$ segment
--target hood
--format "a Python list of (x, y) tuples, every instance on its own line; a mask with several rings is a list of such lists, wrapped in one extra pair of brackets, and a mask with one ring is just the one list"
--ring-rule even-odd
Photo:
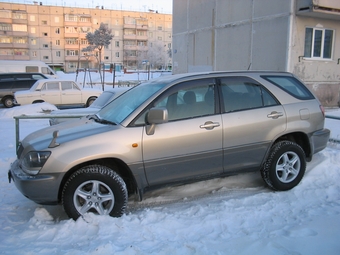
[(55, 116), (60, 115), (91, 115), (97, 113), (100, 109), (101, 108), (93, 107), (90, 106), (86, 108), (68, 109), (64, 110), (60, 110), (52, 111), (51, 113), (52, 117), (54, 114)]
[(44, 150), (48, 149), (53, 139), (53, 134), (56, 130), (58, 133), (55, 142), (61, 145), (64, 143), (72, 141), (86, 137), (110, 131), (121, 128), (121, 125), (111, 125), (98, 123), (93, 120), (89, 120), (87, 117), (83, 117), (83, 118), (72, 121), (64, 122), (58, 125), (48, 127), (34, 132), (24, 138), (21, 143), (24, 148), (29, 147), (33, 150)]

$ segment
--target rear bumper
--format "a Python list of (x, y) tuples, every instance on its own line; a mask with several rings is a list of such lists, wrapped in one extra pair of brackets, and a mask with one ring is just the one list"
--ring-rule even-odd
[(10, 170), (8, 172), (9, 183), (12, 179), (15, 185), (20, 192), (29, 199), (39, 204), (50, 204), (50, 205), (58, 203), (59, 180), (60, 174), (43, 175), (39, 175), (39, 174), (35, 176), (29, 175), (22, 171), (22, 170), (19, 166), (17, 159), (11, 166)]
[(322, 150), (326, 147), (329, 140), (330, 134), (330, 130), (325, 128), (324, 129), (314, 132), (311, 137), (311, 143), (313, 146), (313, 154), (314, 154)]

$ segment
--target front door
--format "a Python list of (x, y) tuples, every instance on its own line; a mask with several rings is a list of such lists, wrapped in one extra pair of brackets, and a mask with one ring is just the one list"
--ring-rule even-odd
[(179, 84), (171, 91), (163, 96), (155, 102), (154, 107), (163, 107), (167, 108), (169, 117), (169, 122), (157, 125), (153, 135), (147, 135), (144, 131), (143, 136), (143, 158), (147, 179), (150, 186), (179, 181), (188, 181), (207, 176), (217, 175), (223, 173), (222, 160), (222, 122), (220, 114), (215, 114), (216, 110), (215, 93), (216, 86), (213, 79), (206, 79), (204, 80), (192, 81)]

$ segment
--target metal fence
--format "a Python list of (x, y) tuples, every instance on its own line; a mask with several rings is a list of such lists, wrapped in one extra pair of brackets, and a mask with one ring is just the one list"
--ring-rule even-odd
[[(16, 143), (16, 147), (17, 149), (19, 144), (20, 138), (20, 125), (19, 120), (22, 119), (43, 119), (62, 118), (71, 118), (69, 119), (76, 118), (80, 118), (85, 116), (83, 115), (23, 115), (21, 116), (16, 116), (12, 117), (15, 119), (15, 131)], [(329, 142), (340, 144), (340, 139), (330, 138)], [(340, 120), (340, 117), (328, 115), (327, 115), (324, 117), (331, 119)]]

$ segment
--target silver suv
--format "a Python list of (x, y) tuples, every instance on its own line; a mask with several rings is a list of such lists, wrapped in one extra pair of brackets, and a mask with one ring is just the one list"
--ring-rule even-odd
[(74, 219), (87, 212), (92, 212), (119, 217), (125, 212), (129, 195), (133, 195), (140, 200), (148, 189), (171, 184), (185, 183), (205, 179), (241, 173), (248, 171), (259, 171), (267, 185), (275, 190), (285, 191), (293, 188), (302, 180), (306, 167), (306, 162), (311, 161), (313, 155), (325, 148), (330, 134), (329, 130), (324, 128), (324, 114), (322, 106), (305, 85), (290, 73), (274, 72), (212, 72), (167, 76), (138, 85), (111, 102), (95, 115), (85, 117), (79, 120), (66, 122), (37, 131), (27, 136), (21, 143), (17, 151), (18, 159), (13, 163), (9, 172), (9, 178), (26, 197), (40, 204), (51, 204), (62, 203), (67, 214)]

